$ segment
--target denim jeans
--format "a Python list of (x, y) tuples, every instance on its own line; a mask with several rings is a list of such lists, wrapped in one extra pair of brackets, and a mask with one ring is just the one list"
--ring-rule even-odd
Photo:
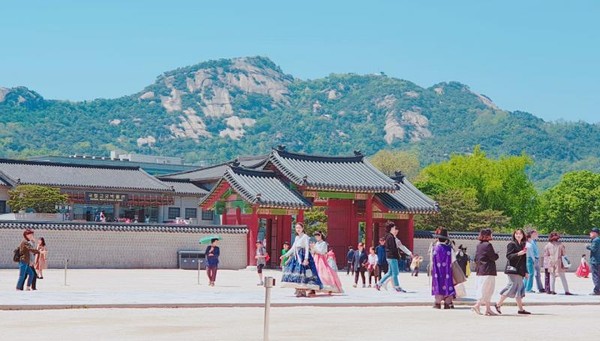
[(600, 264), (592, 264), (594, 265), (590, 265), (592, 274), (592, 278), (594, 286), (594, 293), (596, 294), (600, 294)]
[(17, 285), (17, 289), (22, 290), (24, 289), (25, 278), (27, 274), (27, 287), (31, 287), (33, 279), (34, 273), (31, 267), (26, 263), (20, 260), (19, 265), (19, 277)]
[(538, 291), (543, 292), (545, 291), (545, 289), (543, 285), (541, 280), (540, 263), (539, 258), (536, 258), (534, 261), (535, 278)]
[(383, 276), (379, 282), (379, 285), (381, 285), (391, 277), (393, 281), (394, 285), (395, 289), (396, 288), (400, 286), (398, 278), (399, 272), (398, 265), (398, 261), (399, 260), (391, 258), (387, 259), (389, 267), (388, 272)]
[(532, 291), (535, 274), (534, 262), (535, 264), (534, 258), (530, 257), (527, 257), (526, 261), (526, 265), (529, 276), (528, 277), (524, 279), (525, 289), (526, 292)]

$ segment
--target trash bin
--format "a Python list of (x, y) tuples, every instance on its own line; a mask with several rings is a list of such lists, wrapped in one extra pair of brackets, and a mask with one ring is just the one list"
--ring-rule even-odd
[(204, 251), (190, 250), (182, 250), (178, 252), (178, 259), (179, 269), (184, 269), (197, 270), (200, 263), (200, 269), (205, 269), (205, 255)]

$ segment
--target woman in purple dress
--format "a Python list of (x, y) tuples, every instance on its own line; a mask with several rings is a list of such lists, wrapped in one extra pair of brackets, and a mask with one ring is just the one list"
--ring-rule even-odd
[(448, 237), (448, 231), (444, 228), (438, 228), (433, 236), (439, 238), (432, 250), (431, 260), (432, 278), (432, 294), (435, 298), (435, 303), (433, 307), (436, 309), (441, 309), (441, 303), (444, 302), (444, 309), (454, 309), (453, 300), (456, 293), (453, 281), (452, 270), (452, 257), (454, 253)]

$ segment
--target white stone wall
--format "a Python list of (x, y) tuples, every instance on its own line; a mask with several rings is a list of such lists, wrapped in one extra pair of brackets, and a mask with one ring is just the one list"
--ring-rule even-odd
[[(48, 246), (48, 264), (50, 268), (64, 268), (65, 259), (69, 259), (69, 268), (131, 268), (142, 269), (165, 268), (178, 268), (178, 250), (205, 250), (207, 245), (198, 243), (199, 239), (210, 234), (206, 233), (172, 232), (105, 231), (65, 230), (55, 230), (35, 229), (35, 238), (44, 237)], [(247, 266), (246, 252), (247, 252), (246, 233), (217, 233), (223, 238), (220, 243), (221, 252), (220, 261), (220, 268), (227, 269), (241, 269)], [(0, 229), (0, 268), (15, 268), (17, 264), (12, 261), (13, 251), (19, 244), (22, 239), (22, 229)]]
[[(570, 260), (572, 265), (569, 271), (573, 272), (577, 269), (582, 254), (586, 254), (589, 262), (589, 252), (586, 248), (587, 242), (579, 242), (563, 241), (567, 252), (567, 256)], [(500, 257), (496, 263), (498, 272), (503, 272), (506, 265), (506, 248), (509, 241), (499, 240), (492, 240), (491, 242), (494, 248)], [(413, 251), (423, 256), (424, 260), (421, 269), (426, 269), (428, 262), (429, 264), (428, 250), (429, 246), (434, 239), (419, 239), (414, 239), (414, 249)], [(459, 245), (461, 244), (467, 248), (467, 253), (473, 261), (475, 255), (476, 247), (479, 243), (479, 240), (454, 238), (452, 239), (456, 242), (455, 249), (457, 250)], [(540, 258), (543, 254), (543, 249), (547, 242), (548, 241), (538, 241), (538, 247), (540, 251)]]

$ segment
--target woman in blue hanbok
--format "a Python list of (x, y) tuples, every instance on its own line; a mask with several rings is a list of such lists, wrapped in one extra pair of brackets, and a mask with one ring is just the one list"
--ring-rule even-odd
[(283, 270), (282, 283), (282, 287), (291, 287), (296, 289), (295, 295), (298, 297), (307, 297), (307, 290), (321, 290), (323, 287), (320, 279), (312, 256), (310, 252), (309, 243), (309, 238), (304, 232), (304, 225), (298, 222), (295, 226), (295, 230), (297, 234), (292, 246), (281, 258), (287, 257), (291, 258), (285, 266)]

